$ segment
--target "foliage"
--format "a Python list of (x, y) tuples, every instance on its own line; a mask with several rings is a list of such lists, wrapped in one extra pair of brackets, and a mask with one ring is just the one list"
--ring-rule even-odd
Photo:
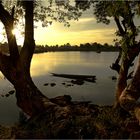
[[(34, 14), (35, 14), (35, 21), (42, 21), (42, 25), (43, 27), (47, 26), (47, 25), (52, 23), (52, 21), (56, 21), (59, 22), (64, 23), (64, 26), (68, 26), (69, 27), (70, 25), (68, 21), (74, 19), (74, 20), (78, 20), (78, 18), (81, 14), (78, 10), (78, 9), (71, 5), (72, 4), (68, 1), (58, 1), (51, 0), (47, 1), (44, 1), (36, 3)], [(48, 6), (43, 6), (43, 5), (47, 5)]]
[[(77, 19), (81, 16), (81, 12), (70, 2), (68, 1), (50, 0), (46, 1), (40, 0), (42, 1), (34, 0), (34, 19), (35, 23), (41, 22), (42, 23), (42, 27), (47, 27), (47, 26), (52, 24), (53, 21), (63, 23), (65, 27), (66, 26), (68, 27), (70, 26), (69, 21), (70, 20), (79, 20)], [(23, 36), (24, 36), (25, 19), (24, 20), (25, 14), (25, 10), (24, 5), (25, 1), (23, 0), (1, 0), (1, 2), (4, 6), (7, 11), (12, 14), (12, 10), (14, 14), (14, 26), (16, 29), (19, 25), (21, 27), (19, 28), (18, 28)], [(37, 28), (36, 24), (34, 24), (34, 27)], [(4, 31), (4, 36), (6, 36), (5, 32)]]
[[(98, 23), (103, 22), (101, 23), (108, 24), (110, 23), (110, 19), (111, 21), (113, 18), (116, 23), (118, 29), (115, 34), (121, 38), (119, 42), (121, 47), (123, 51), (124, 56), (127, 56), (128, 50), (130, 48), (136, 45), (136, 37), (139, 33), (139, 26), (136, 26), (134, 22), (134, 19), (136, 15), (139, 15), (140, 8), (139, 7), (140, 3), (137, 1), (124, 1), (126, 0), (116, 1), (113, 0), (109, 1), (102, 1), (86, 0), (84, 1), (76, 0), (76, 6), (80, 9), (84, 11), (90, 8), (91, 7), (93, 7), (93, 13), (95, 16)], [(86, 6), (83, 6), (84, 5)]]
[[(78, 20), (78, 18), (81, 14), (75, 6), (72, 6), (72, 3), (68, 1), (62, 1), (64, 2), (57, 0), (50, 0), (46, 1), (40, 0), (42, 1), (34, 0), (34, 20), (37, 22), (41, 21), (43, 27), (47, 26), (47, 25), (52, 23), (53, 20), (60, 22), (63, 22), (65, 26), (69, 26), (69, 24), (68, 20), (73, 20), (71, 19)], [(23, 18), (25, 13), (24, 12), (24, 1), (22, 0), (9, 0), (7, 1), (3, 1), (3, 5), (7, 7), (5, 8), (9, 10), (10, 12), (14, 5), (16, 5), (15, 10), (15, 17), (16, 21), (20, 21), (17, 19), (19, 19)]]
[(118, 48), (114, 47), (113, 46), (106, 43), (103, 45), (99, 43), (95, 43), (97, 42), (93, 43), (88, 43), (77, 45), (70, 45), (69, 43), (62, 45), (57, 45), (49, 46), (47, 45), (43, 46), (37, 45), (35, 51), (37, 53), (51, 51), (94, 51), (100, 53), (102, 51), (118, 51)]

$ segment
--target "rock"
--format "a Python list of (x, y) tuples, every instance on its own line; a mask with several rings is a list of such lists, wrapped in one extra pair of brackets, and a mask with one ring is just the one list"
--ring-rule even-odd
[(65, 85), (68, 87), (73, 86), (70, 84)]
[(3, 93), (1, 96), (2, 97), (4, 97)]
[(65, 106), (71, 104), (71, 101), (72, 99), (70, 95), (63, 95), (65, 96), (60, 96), (53, 98), (50, 99), (50, 101), (57, 104), (61, 106)]
[(54, 83), (49, 84), (52, 86), (50, 87), (53, 87), (57, 84)]
[(112, 76), (111, 79), (113, 80), (117, 80), (117, 77), (116, 76)]
[(8, 97), (11, 95), (9, 94), (7, 94), (4, 96)]
[(8, 92), (10, 95), (14, 94), (15, 92), (15, 90), (12, 90)]
[(46, 83), (45, 82), (44, 86), (48, 86), (50, 84)]

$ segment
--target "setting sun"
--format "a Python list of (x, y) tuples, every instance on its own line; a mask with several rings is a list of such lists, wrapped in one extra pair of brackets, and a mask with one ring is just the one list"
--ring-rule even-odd
[(12, 30), (12, 34), (16, 36), (20, 36), (21, 34), (19, 30), (15, 28), (15, 29)]
[(18, 28), (14, 28), (12, 31), (12, 34), (16, 36), (17, 42), (19, 45), (22, 45), (24, 38), (21, 32)]

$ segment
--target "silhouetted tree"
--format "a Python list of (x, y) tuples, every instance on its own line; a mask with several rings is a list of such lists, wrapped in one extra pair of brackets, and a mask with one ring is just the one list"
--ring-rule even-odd
[[(45, 26), (45, 23), (48, 24), (48, 21), (45, 21), (46, 16), (51, 17), (51, 20), (55, 20), (60, 22), (64, 22), (65, 25), (69, 25), (68, 20), (78, 18), (79, 14), (77, 10), (66, 2), (61, 3), (60, 1), (55, 1), (56, 7), (56, 9), (54, 9), (54, 4), (52, 7), (52, 1), (48, 1), (50, 2), (48, 6), (49, 7), (41, 6), (40, 4), (38, 8), (38, 6), (39, 2), (33, 0), (29, 0), (25, 1), (14, 1), (13, 6), (11, 10), (3, 7), (8, 5), (7, 4), (5, 5), (5, 1), (0, 1), (0, 19), (3, 24), (4, 25), (8, 41), (9, 55), (6, 55), (1, 52), (0, 53), (0, 69), (1, 71), (8, 80), (13, 84), (16, 91), (17, 105), (26, 113), (30, 116), (32, 116), (39, 113), (48, 108), (50, 108), (56, 106), (56, 105), (51, 102), (48, 98), (43, 95), (35, 85), (32, 80), (30, 73), (30, 67), (33, 54), (35, 49), (34, 30), (34, 19), (43, 21), (43, 26)], [(14, 27), (14, 23), (17, 22), (15, 18), (19, 16), (21, 16), (25, 17), (25, 24), (24, 31), (25, 29), (24, 38), (24, 42), (23, 47), (22, 47), (20, 52), (19, 52), (16, 40), (15, 35), (12, 34), (12, 30)], [(15, 9), (15, 4), (21, 6), (17, 9)], [(17, 10), (18, 14), (14, 12)], [(13, 1), (9, 1), (7, 2), (12, 2)]]
[[(127, 84), (128, 75), (128, 71), (134, 60), (137, 55), (139, 54), (140, 50), (140, 42), (136, 42), (136, 36), (138, 35), (139, 31), (139, 27), (135, 25), (134, 20), (135, 15), (139, 15), (140, 13), (140, 5), (139, 1), (110, 1), (94, 1), (88, 0), (84, 1), (85, 6), (83, 8), (83, 4), (80, 0), (76, 0), (77, 2), (77, 7), (81, 9), (85, 10), (91, 6), (93, 3), (94, 11), (94, 15), (96, 16), (97, 22), (101, 22), (107, 24), (111, 23), (110, 22), (110, 18), (111, 16), (114, 20), (117, 26), (118, 30), (116, 33), (117, 36), (121, 37), (120, 42), (121, 51), (116, 61), (112, 66), (112, 69), (116, 70), (119, 74), (118, 83), (117, 81), (116, 98), (115, 107), (118, 107), (120, 104), (122, 108), (123, 108), (128, 111), (133, 111), (140, 123), (140, 103), (137, 101), (140, 96), (140, 90), (139, 86), (140, 82), (140, 58), (138, 61), (138, 65), (136, 73), (135, 73), (133, 78), (129, 84)], [(120, 59), (121, 60), (121, 64), (119, 66), (119, 64)]]
[[(121, 45), (121, 50), (117, 60), (119, 60), (119, 58), (121, 58), (121, 62), (120, 69), (118, 69), (119, 75), (116, 92), (116, 100), (115, 107), (117, 107), (119, 105), (120, 101), (120, 97), (122, 93), (127, 86), (128, 71), (133, 62), (135, 58), (139, 53), (140, 49), (139, 45), (140, 45), (136, 40), (136, 36), (137, 36), (139, 32), (138, 30), (138, 26), (135, 25), (134, 20), (134, 16), (137, 14), (138, 2), (120, 1), (111, 1), (107, 2), (99, 2), (95, 3), (95, 15), (99, 22), (109, 23), (109, 19), (106, 18), (109, 17), (113, 17), (118, 29), (118, 30), (116, 33), (116, 35), (121, 37), (120, 43)], [(117, 61), (111, 66), (116, 66), (114, 67), (112, 67), (115, 71), (115, 67), (117, 66), (119, 67), (119, 61)], [(103, 11), (104, 13), (99, 9), (101, 8), (105, 9)]]

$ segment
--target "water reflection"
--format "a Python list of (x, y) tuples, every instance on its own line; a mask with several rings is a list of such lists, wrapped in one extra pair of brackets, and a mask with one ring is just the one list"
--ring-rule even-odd
[[(102, 53), (100, 54), (92, 52), (57, 52), (59, 53), (50, 52), (48, 53), (34, 55), (31, 69), (32, 75), (33, 76), (38, 76), (43, 75), (47, 73), (55, 72), (75, 73), (81, 73), (86, 74), (84, 73), (90, 74), (95, 73), (93, 72), (100, 73), (95, 71), (103, 68), (107, 68), (108, 69), (111, 64), (114, 59), (115, 61), (116, 53)], [(102, 73), (103, 75), (106, 70), (102, 71)]]
[[(105, 52), (100, 54), (93, 52), (56, 52), (58, 53), (52, 52), (47, 53), (34, 55), (34, 60), (32, 64), (32, 68), (31, 68), (33, 79), (43, 93), (49, 97), (52, 97), (61, 95), (68, 94), (72, 96), (73, 100), (91, 100), (95, 103), (102, 104), (112, 104), (114, 99), (114, 96), (115, 82), (111, 80), (111, 76), (118, 75), (113, 71), (109, 68), (109, 67), (115, 59), (117, 57), (117, 53), (115, 52), (107, 53)], [(70, 82), (70, 80), (68, 79), (63, 78), (59, 78), (51, 76), (50, 72), (57, 73), (78, 74), (83, 74), (96, 75), (97, 79), (97, 84), (86, 82), (84, 85), (80, 86), (77, 85), (70, 87), (67, 88), (61, 84), (64, 82)], [(44, 83), (48, 83), (49, 82), (55, 82), (56, 86), (52, 88), (51, 86), (43, 87)]]
[[(73, 100), (89, 100), (93, 102), (93, 103), (102, 104), (112, 104), (114, 99), (114, 95), (115, 85), (116, 84), (110, 77), (115, 75), (116, 76), (117, 74), (109, 68), (109, 67), (115, 59), (117, 57), (117, 53), (115, 52), (102, 53), (88, 52), (47, 52), (49, 53), (36, 54), (33, 56), (33, 60), (31, 66), (31, 74), (35, 83), (44, 94), (49, 97), (53, 97), (61, 95), (68, 94), (72, 96)], [(16, 106), (16, 104), (15, 95), (10, 95), (9, 97), (5, 98), (4, 98), (0, 96), (0, 124), (5, 123), (9, 124), (17, 121), (19, 116), (19, 110)], [(70, 79), (60, 78), (51, 76), (50, 72), (51, 73), (56, 73), (79, 74), (96, 75), (97, 79), (97, 83), (93, 83), (85, 82), (85, 84), (81, 86), (80, 85), (76, 85), (67, 87), (61, 83), (65, 83), (64, 82), (70, 83)], [(13, 89), (13, 86), (6, 80), (4, 78), (1, 74), (0, 76), (0, 95), (2, 94), (6, 94), (11, 90)], [(45, 83), (54, 83), (57, 85), (53, 87), (49, 85), (48, 86), (44, 86)]]

